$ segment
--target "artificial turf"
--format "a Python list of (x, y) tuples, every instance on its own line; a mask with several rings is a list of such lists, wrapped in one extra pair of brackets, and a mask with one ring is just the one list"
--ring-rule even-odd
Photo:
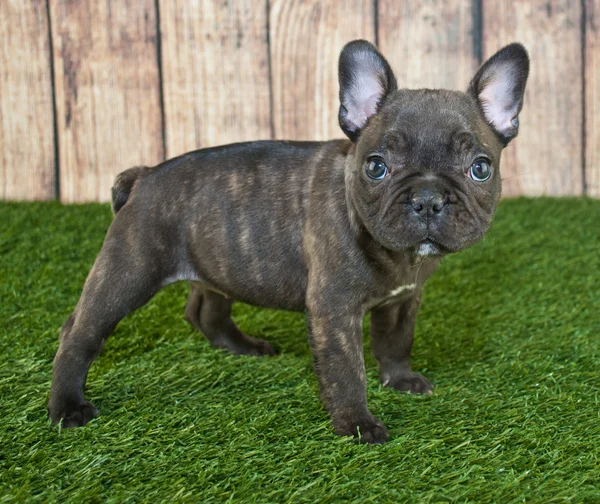
[(8, 502), (394, 502), (600, 502), (600, 201), (581, 199), (522, 199), (502, 201), (492, 230), (479, 246), (447, 258), (429, 282), (418, 319), (412, 366), (437, 384), (433, 397), (408, 396), (380, 386), (374, 361), (369, 352), (368, 317), (364, 327), (370, 409), (387, 424), (392, 440), (383, 446), (356, 445), (348, 438), (336, 438), (320, 402), (302, 315), (236, 305), (235, 318), (244, 331), (273, 342), (282, 352), (275, 358), (234, 357), (215, 349), (182, 318), (188, 286), (179, 283), (162, 291), (148, 305), (122, 321), (88, 374), (87, 396), (100, 410), (102, 415), (84, 428), (63, 430), (50, 424), (45, 413), (53, 360), (60, 326), (70, 314), (112, 218), (108, 205), (0, 204), (0, 502)]

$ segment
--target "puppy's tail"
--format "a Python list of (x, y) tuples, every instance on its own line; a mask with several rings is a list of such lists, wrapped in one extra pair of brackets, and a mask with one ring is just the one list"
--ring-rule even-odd
[(112, 208), (114, 215), (125, 205), (137, 181), (144, 175), (152, 171), (152, 168), (145, 166), (135, 166), (124, 171), (117, 175), (112, 190)]

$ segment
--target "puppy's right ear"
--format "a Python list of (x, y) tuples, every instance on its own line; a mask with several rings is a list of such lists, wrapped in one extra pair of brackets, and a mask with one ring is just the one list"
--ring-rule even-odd
[(339, 117), (339, 123), (342, 129), (352, 142), (356, 142), (362, 130), (370, 118), (378, 112), (387, 95), (397, 89), (396, 79), (387, 61), (372, 44), (364, 40), (355, 40), (345, 45), (341, 53), (339, 63), (340, 104)]
[(500, 50), (484, 63), (471, 81), (468, 92), (476, 99), (487, 121), (505, 145), (518, 134), (518, 115), (521, 111), (526, 84), (529, 72), (529, 58), (526, 50), (520, 43), (513, 43)]

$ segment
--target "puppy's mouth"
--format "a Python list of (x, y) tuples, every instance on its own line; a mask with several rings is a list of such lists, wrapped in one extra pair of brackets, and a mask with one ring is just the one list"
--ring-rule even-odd
[(429, 237), (426, 238), (415, 245), (415, 252), (417, 256), (441, 256), (446, 254), (450, 252), (445, 246)]

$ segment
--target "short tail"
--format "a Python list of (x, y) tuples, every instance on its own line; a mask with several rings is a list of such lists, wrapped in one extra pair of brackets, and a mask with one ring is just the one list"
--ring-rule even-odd
[(135, 184), (144, 173), (150, 171), (151, 168), (144, 166), (136, 166), (126, 170), (117, 175), (112, 190), (112, 210), (115, 215), (126, 203), (133, 189)]

